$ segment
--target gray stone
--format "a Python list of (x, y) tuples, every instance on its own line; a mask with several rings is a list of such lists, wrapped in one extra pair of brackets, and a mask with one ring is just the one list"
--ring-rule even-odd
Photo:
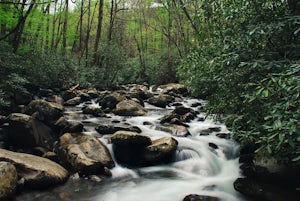
[(68, 177), (68, 171), (56, 163), (44, 158), (28, 154), (12, 152), (4, 149), (0, 149), (0, 161), (8, 161), (14, 165), (17, 169), (19, 179), (20, 178), (24, 178), (24, 182), (25, 187), (37, 189), (41, 189), (62, 183), (66, 181)]
[(8, 162), (0, 162), (0, 200), (7, 200), (13, 196), (15, 192), (17, 186), (18, 178), (17, 171), (15, 167), (15, 166)]
[(74, 171), (78, 172), (81, 174), (89, 175), (94, 174), (106, 174), (105, 168), (111, 168), (115, 165), (109, 151), (105, 145), (95, 137), (82, 134), (73, 134), (67, 133), (60, 137), (60, 144), (58, 148), (58, 154), (60, 159), (68, 166)]

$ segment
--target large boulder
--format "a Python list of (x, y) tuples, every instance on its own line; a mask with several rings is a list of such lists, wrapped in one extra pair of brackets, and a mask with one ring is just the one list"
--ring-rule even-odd
[(136, 126), (117, 125), (110, 125), (106, 124), (108, 125), (99, 125), (96, 129), (97, 132), (103, 135), (108, 134), (113, 134), (118, 131), (128, 131), (140, 133), (142, 132), (140, 128)]
[(186, 85), (174, 83), (168, 83), (170, 84), (161, 85), (157, 88), (161, 88), (162, 89), (162, 93), (167, 94), (171, 94), (186, 95), (188, 94), (188, 90)]
[(51, 150), (53, 148), (53, 144), (57, 139), (57, 138), (53, 131), (46, 125), (40, 121), (29, 116), (25, 114), (17, 113), (13, 113), (8, 116), (9, 123), (8, 132), (9, 139), (13, 144), (13, 145), (21, 147), (27, 147), (32, 148), (36, 146), (41, 146)]
[(16, 170), (15, 166), (10, 163), (6, 162), (0, 162), (0, 200), (9, 200), (13, 195), (16, 189), (18, 180), (17, 170)]
[(67, 133), (78, 133), (82, 132), (84, 127), (83, 123), (75, 121), (69, 121), (64, 117), (62, 117), (56, 121), (55, 124), (55, 129), (56, 133), (62, 134)]
[(139, 134), (134, 132), (126, 131), (117, 131), (117, 132), (113, 134), (111, 138), (111, 142), (113, 143), (113, 149), (115, 157), (118, 163), (125, 165), (132, 166), (139, 166), (143, 164), (144, 162), (142, 159), (142, 155), (144, 148), (145, 148), (151, 144), (151, 139), (147, 136)]
[(106, 116), (104, 111), (99, 107), (92, 105), (87, 105), (89, 106), (85, 106), (82, 110), (84, 115), (85, 114), (90, 114), (96, 117), (104, 117)]
[(142, 116), (146, 114), (147, 112), (147, 110), (142, 106), (140, 104), (133, 100), (127, 100), (127, 99), (120, 102), (116, 105), (115, 114), (122, 116)]
[(39, 120), (50, 126), (52, 126), (63, 114), (64, 109), (63, 106), (58, 104), (49, 102), (42, 100), (34, 100), (30, 102), (30, 103), (25, 109), (25, 114), (26, 114), (30, 115)]
[(70, 99), (64, 102), (64, 105), (67, 106), (75, 106), (80, 104), (81, 102), (82, 104), (82, 100), (81, 97), (76, 97), (78, 96), (75, 97)]
[(110, 174), (107, 168), (113, 168), (114, 164), (113, 160), (106, 146), (94, 136), (90, 136), (79, 133), (80, 134), (74, 134), (66, 133), (60, 137), (60, 144), (58, 150), (59, 158), (69, 167), (74, 171), (78, 172), (85, 175), (96, 174), (101, 174), (108, 175)]
[(185, 201), (220, 201), (220, 199), (216, 197), (203, 195), (191, 194), (189, 195), (188, 195), (182, 200)]
[(295, 192), (297, 187), (284, 186), (281, 184), (282, 180), (278, 180), (273, 182), (274, 183), (269, 183), (261, 180), (246, 178), (238, 178), (234, 183), (234, 188), (238, 191), (252, 200), (274, 201), (280, 201), (295, 200), (296, 197), (300, 198), (299, 197), (299, 192)]
[(115, 92), (113, 93), (111, 93), (105, 96), (104, 97), (100, 102), (100, 103), (102, 107), (102, 108), (110, 110), (114, 109), (118, 103), (125, 99), (125, 97), (119, 93)]
[(144, 150), (143, 155), (143, 157), (147, 162), (152, 163), (168, 162), (172, 160), (175, 153), (176, 152), (178, 143), (174, 138), (170, 137), (164, 137), (153, 141), (151, 145), (146, 147)]
[(183, 123), (184, 122), (188, 122), (195, 118), (197, 115), (197, 111), (196, 113), (193, 109), (184, 107), (182, 106), (178, 106), (180, 107), (175, 108), (172, 112), (166, 115), (160, 119), (160, 123), (168, 123), (179, 124), (179, 125)]
[(12, 152), (4, 149), (0, 149), (0, 161), (7, 161), (13, 164), (17, 168), (18, 176), (19, 178), (23, 178), (25, 187), (37, 189), (41, 189), (62, 183), (66, 181), (68, 177), (68, 171), (56, 163), (44, 158), (28, 154)]
[(159, 94), (161, 95), (150, 97), (152, 98), (147, 99), (147, 101), (148, 103), (158, 107), (164, 108), (174, 101), (176, 99), (172, 96), (167, 94)]
[(182, 125), (171, 124), (168, 124), (164, 125), (159, 125), (155, 126), (156, 131), (157, 130), (166, 132), (171, 134), (176, 137), (186, 137), (191, 135), (187, 127), (186, 127)]

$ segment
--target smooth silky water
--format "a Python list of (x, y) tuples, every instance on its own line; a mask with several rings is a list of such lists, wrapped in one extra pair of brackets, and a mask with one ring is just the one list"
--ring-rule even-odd
[[(217, 137), (216, 133), (228, 133), (226, 126), (207, 117), (204, 121), (198, 121), (197, 117), (193, 122), (188, 123), (191, 136), (185, 137), (174, 137), (178, 142), (178, 148), (173, 163), (148, 167), (132, 169), (126, 168), (118, 164), (111, 170), (112, 174), (112, 178), (104, 178), (100, 182), (89, 179), (72, 176), (65, 184), (50, 190), (39, 192), (26, 192), (16, 198), (19, 200), (39, 200), (44, 201), (48, 200), (79, 201), (182, 201), (185, 196), (190, 194), (194, 194), (214, 196), (219, 198), (223, 201), (243, 201), (245, 200), (239, 193), (234, 190), (233, 185), (234, 180), (241, 176), (239, 166), (237, 155), (239, 147), (236, 143), (231, 140)], [(147, 104), (145, 106), (149, 111), (148, 116), (136, 117), (122, 117), (111, 114), (109, 118), (92, 118), (80, 112), (83, 105), (67, 108), (66, 115), (69, 121), (79, 121), (84, 122), (85, 126), (86, 134), (99, 136), (99, 139), (107, 145), (113, 157), (112, 146), (109, 142), (109, 136), (100, 136), (94, 129), (97, 124), (128, 124), (139, 127), (144, 135), (148, 135), (153, 140), (162, 137), (172, 135), (163, 131), (155, 130), (157, 124), (159, 124), (159, 118), (172, 111), (173, 107), (163, 109)], [(207, 136), (200, 135), (201, 131), (206, 129), (218, 127), (219, 132), (213, 132)], [(184, 99), (183, 105), (188, 108), (194, 103), (200, 101), (195, 99)], [(203, 112), (197, 116), (204, 117)], [(214, 147), (209, 146), (209, 143), (213, 143)], [(145, 121), (150, 123), (145, 125)]]

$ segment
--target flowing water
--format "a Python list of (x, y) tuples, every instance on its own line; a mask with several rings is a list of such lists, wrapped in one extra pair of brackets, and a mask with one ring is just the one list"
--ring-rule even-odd
[[(185, 196), (191, 194), (208, 195), (220, 198), (223, 201), (241, 201), (245, 200), (239, 193), (234, 190), (233, 185), (234, 180), (240, 176), (239, 164), (237, 159), (238, 145), (234, 142), (230, 140), (217, 137), (218, 133), (228, 134), (226, 126), (207, 117), (204, 121), (199, 121), (199, 118), (204, 117), (204, 113), (199, 113), (198, 118), (189, 123), (189, 131), (191, 135), (187, 137), (174, 137), (178, 142), (178, 149), (173, 163), (148, 167), (133, 169), (129, 169), (116, 163), (116, 167), (112, 169), (112, 178), (103, 179), (101, 182), (74, 176), (70, 178), (66, 184), (44, 192), (27, 192), (17, 197), (17, 200), (33, 200), (96, 201), (182, 201)], [(66, 115), (69, 121), (79, 121), (84, 122), (85, 126), (86, 134), (99, 136), (100, 140), (105, 143), (113, 156), (112, 145), (108, 143), (108, 135), (100, 136), (94, 129), (97, 124), (128, 124), (139, 127), (144, 135), (148, 135), (153, 140), (165, 136), (169, 136), (172, 134), (156, 129), (159, 123), (159, 119), (174, 109), (171, 107), (164, 109), (158, 108), (146, 103), (145, 107), (149, 110), (148, 116), (138, 117), (122, 117), (111, 114), (109, 118), (92, 118), (81, 113), (81, 106), (67, 108)], [(183, 105), (189, 107), (194, 103), (199, 102), (199, 100), (193, 99), (184, 99)], [(208, 135), (200, 135), (201, 132), (210, 128), (214, 128), (212, 132)], [(198, 106), (195, 110), (201, 110)]]

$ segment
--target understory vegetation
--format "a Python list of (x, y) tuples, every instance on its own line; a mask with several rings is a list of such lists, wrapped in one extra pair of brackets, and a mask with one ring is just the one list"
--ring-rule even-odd
[(89, 0), (79, 1), (70, 8), (69, 1), (44, 1), (26, 0), (21, 2), (14, 0), (9, 2), (2, 0), (0, 6), (0, 104), (2, 109), (11, 106), (15, 95), (21, 93), (25, 94), (36, 88), (49, 88), (59, 91), (78, 84), (82, 87), (103, 87), (117, 84), (136, 83), (161, 84), (169, 82), (181, 82), (188, 85), (193, 95), (210, 101), (205, 111), (218, 115), (230, 129), (233, 137), (242, 143), (258, 143), (260, 151), (283, 157), (288, 163), (300, 161), (300, 16), (300, 6), (298, 0), (260, 0), (256, 1), (242, 0), (213, 0), (191, 1), (180, 0), (140, 1)]

